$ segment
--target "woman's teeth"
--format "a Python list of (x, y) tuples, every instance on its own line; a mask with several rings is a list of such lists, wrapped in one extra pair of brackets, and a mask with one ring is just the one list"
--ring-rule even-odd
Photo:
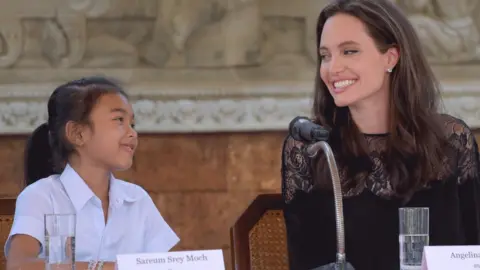
[(355, 80), (344, 80), (340, 81), (334, 82), (334, 87), (337, 88), (343, 88), (347, 86), (351, 85), (356, 82), (355, 81)]

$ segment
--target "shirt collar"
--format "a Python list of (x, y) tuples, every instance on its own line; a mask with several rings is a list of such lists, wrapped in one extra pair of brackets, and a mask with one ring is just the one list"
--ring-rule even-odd
[[(67, 164), (64, 170), (60, 176), (60, 180), (65, 189), (68, 196), (74, 207), (77, 212), (81, 210), (89, 200), (96, 196), (76, 171), (68, 164)], [(110, 191), (109, 189), (110, 205), (112, 206), (116, 206), (120, 205), (125, 202), (132, 202), (137, 200), (136, 196), (129, 196), (125, 189), (123, 187), (121, 181), (116, 179), (112, 174), (110, 178)]]
[(109, 190), (110, 203), (112, 206), (124, 204), (122, 203), (127, 202), (134, 202), (142, 198), (140, 197), (142, 196), (137, 196), (140, 194), (133, 192), (131, 192), (131, 186), (127, 183), (121, 180), (115, 178), (113, 174), (111, 174), (110, 183), (110, 192)]

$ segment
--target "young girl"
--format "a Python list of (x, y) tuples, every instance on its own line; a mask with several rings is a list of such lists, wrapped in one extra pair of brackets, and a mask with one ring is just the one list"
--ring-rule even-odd
[(129, 169), (138, 143), (137, 133), (134, 128), (134, 113), (125, 93), (118, 85), (104, 78), (87, 78), (63, 84), (55, 90), (48, 101), (48, 122), (42, 125), (35, 130), (27, 146), (26, 157), (26, 178), (28, 185), (17, 198), (14, 222), (5, 247), (8, 269), (36, 269), (45, 262), (34, 259), (44, 257), (44, 214), (54, 214), (76, 213), (76, 248), (75, 255), (77, 269), (114, 269), (117, 254), (153, 252), (166, 252), (176, 245), (179, 239), (162, 217), (147, 192), (138, 186), (115, 178), (111, 172)]

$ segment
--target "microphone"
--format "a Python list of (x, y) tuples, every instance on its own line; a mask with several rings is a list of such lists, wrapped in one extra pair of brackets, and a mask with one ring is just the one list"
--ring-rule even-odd
[(345, 232), (344, 225), (343, 202), (343, 196), (341, 186), (341, 182), (335, 158), (332, 150), (327, 141), (329, 136), (329, 131), (323, 127), (314, 123), (307, 118), (299, 116), (294, 118), (290, 123), (289, 128), (289, 133), (292, 138), (309, 144), (306, 149), (307, 154), (310, 158), (314, 158), (321, 149), (325, 154), (332, 182), (334, 196), (335, 210), (336, 233), (337, 239), (337, 251), (336, 262), (314, 268), (313, 270), (354, 270), (354, 267), (346, 260), (345, 247)]
[(327, 141), (329, 136), (329, 130), (321, 126), (314, 123), (306, 117), (298, 116), (291, 121), (289, 125), (289, 133), (295, 140), (304, 142), (311, 143), (319, 141)]

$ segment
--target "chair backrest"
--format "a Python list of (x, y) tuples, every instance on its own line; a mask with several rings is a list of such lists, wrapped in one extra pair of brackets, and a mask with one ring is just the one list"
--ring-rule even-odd
[(285, 223), (283, 215), (284, 203), (281, 194), (261, 194), (254, 200), (239, 218), (230, 230), (233, 270), (289, 270)]
[(13, 223), (13, 219), (15, 211), (15, 207), (16, 199), (0, 199), (0, 252), (1, 250), (0, 259), (0, 270), (6, 270), (6, 259), (4, 256), (4, 246), (10, 232)]

